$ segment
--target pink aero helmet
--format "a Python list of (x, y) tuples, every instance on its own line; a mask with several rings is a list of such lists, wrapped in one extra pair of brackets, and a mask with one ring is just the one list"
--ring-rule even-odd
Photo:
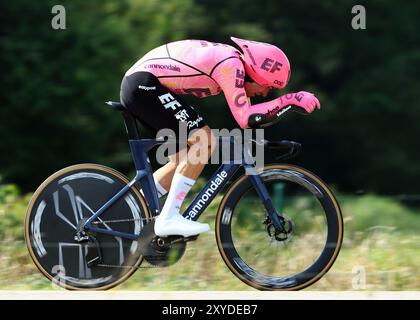
[(284, 52), (275, 46), (267, 43), (252, 41), (231, 37), (231, 38), (242, 50), (244, 58), (245, 69), (249, 76), (257, 83), (262, 86), (282, 88), (286, 86), (290, 77), (290, 64), (287, 57)]

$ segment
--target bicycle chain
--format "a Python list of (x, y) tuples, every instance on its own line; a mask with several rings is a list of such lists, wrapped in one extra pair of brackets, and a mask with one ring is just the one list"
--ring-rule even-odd
[(123, 219), (112, 220), (94, 221), (92, 224), (98, 225), (101, 224), (118, 223), (127, 222), (146, 221), (150, 221), (156, 219), (156, 217), (153, 217), (149, 218), (141, 218)]
[[(156, 219), (156, 217), (153, 217), (149, 218), (140, 218), (124, 219), (110, 220), (96, 221), (92, 223), (96, 225), (102, 224), (117, 223), (129, 222), (144, 221), (150, 221), (154, 219)], [(147, 266), (123, 266), (119, 265), (103, 264), (99, 264), (96, 266), (100, 267), (113, 268), (132, 269), (151, 268), (149, 269), (161, 268), (153, 265)]]

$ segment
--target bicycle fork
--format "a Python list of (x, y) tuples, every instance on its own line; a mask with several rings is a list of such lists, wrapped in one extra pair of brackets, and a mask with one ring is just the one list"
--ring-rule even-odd
[(283, 222), (279, 218), (268, 191), (264, 183), (255, 166), (251, 151), (249, 145), (245, 144), (243, 150), (242, 156), (242, 160), (246, 174), (248, 174), (254, 187), (256, 190), (258, 195), (262, 201), (267, 212), (268, 212), (268, 216), (271, 220), (276, 230), (282, 232), (285, 230)]
[(283, 222), (279, 220), (278, 214), (273, 204), (272, 200), (268, 191), (261, 177), (257, 173), (249, 175), (250, 178), (253, 185), (256, 190), (258, 195), (262, 201), (267, 212), (269, 217), (273, 223), (276, 229), (282, 232), (284, 231), (284, 226)]

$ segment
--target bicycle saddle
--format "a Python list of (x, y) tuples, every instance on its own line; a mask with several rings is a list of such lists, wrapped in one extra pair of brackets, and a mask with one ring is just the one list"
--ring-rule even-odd
[(106, 101), (108, 102), (104, 102), (108, 105), (113, 109), (118, 111), (122, 111), (126, 109), (125, 108), (120, 102), (110, 101)]

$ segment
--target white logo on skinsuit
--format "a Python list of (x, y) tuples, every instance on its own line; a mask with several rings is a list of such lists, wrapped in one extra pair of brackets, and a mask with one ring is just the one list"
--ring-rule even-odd
[(159, 96), (158, 97), (161, 102), (165, 108), (166, 109), (172, 108), (170, 109), (175, 110), (177, 109), (175, 108), (181, 107), (181, 105), (170, 93), (166, 93), (166, 94)]
[(203, 119), (200, 115), (196, 120), (192, 121), (188, 121), (187, 124), (188, 128), (190, 129), (195, 126), (199, 126), (198, 125)]
[(184, 109), (182, 109), (182, 110), (176, 113), (175, 115), (176, 119), (177, 119), (182, 122), (188, 121), (186, 120), (190, 117), (189, 116), (186, 110)]
[(148, 91), (152, 90), (156, 90), (156, 86), (151, 87), (139, 85), (138, 88), (144, 90)]

